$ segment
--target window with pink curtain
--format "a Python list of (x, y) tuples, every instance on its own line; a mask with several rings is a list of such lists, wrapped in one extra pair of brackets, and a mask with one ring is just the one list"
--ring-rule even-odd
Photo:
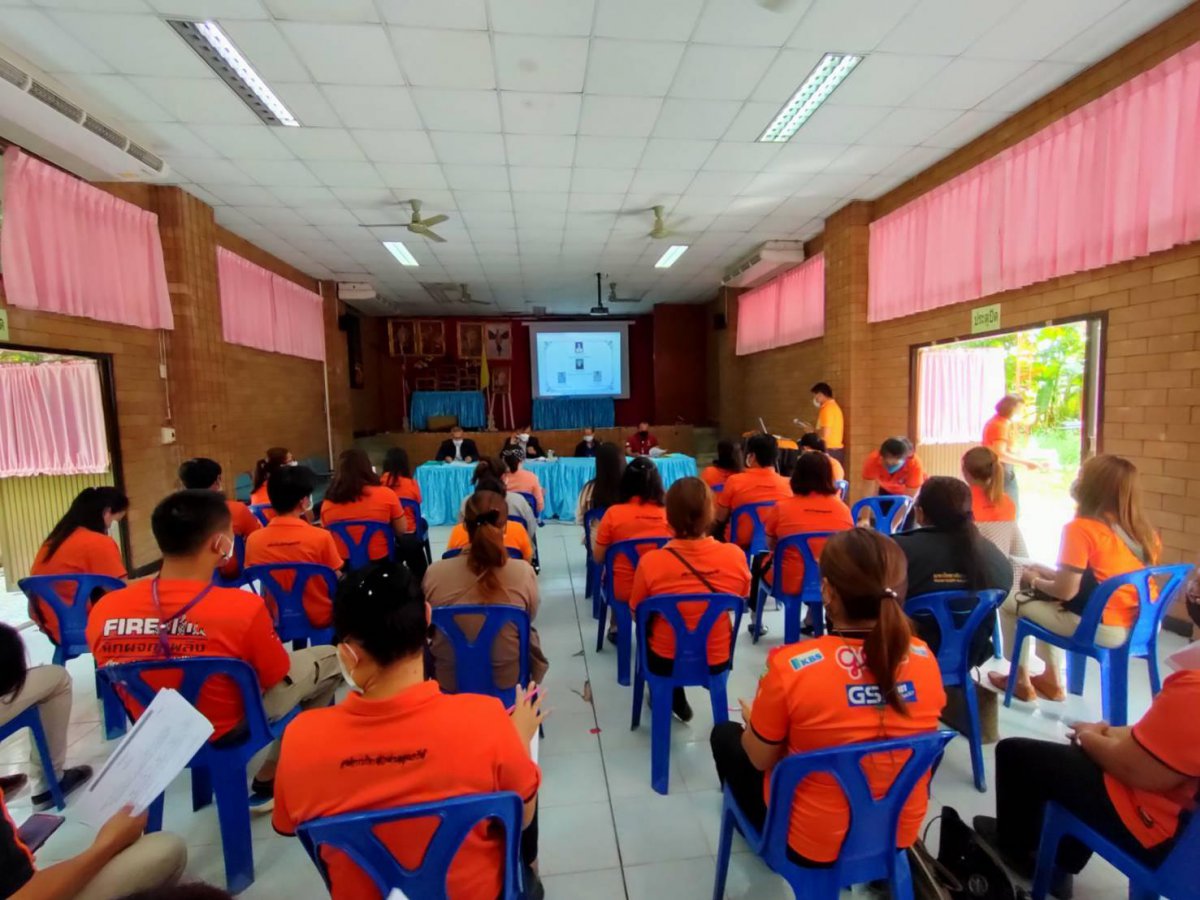
[(824, 332), (824, 254), (818, 254), (805, 262), (738, 297), (736, 355), (743, 355), (795, 344), (822, 336)]
[(1093, 269), (1200, 239), (1200, 44), (1194, 45), (1015, 145), (870, 225), (869, 321), (882, 321), (970, 300), (1084, 270)]
[(320, 361), (325, 360), (323, 302), (320, 296), (223, 248), (218, 248), (217, 252), (223, 337), (227, 342)]
[(979, 442), (984, 425), (994, 412), (994, 405), (1006, 392), (1005, 369), (1005, 351), (1000, 348), (948, 348), (922, 350), (919, 355), (918, 390), (918, 441), (923, 444), (937, 444)]
[(62, 360), (39, 363), (0, 363), (0, 477), (24, 477), (38, 475), (69, 475), (106, 472), (110, 466), (98, 366), (93, 360)]
[(10, 146), (4, 153), (4, 220), (0, 235), (0, 262), (3, 268), (6, 299), (13, 306), (153, 329), (173, 329), (173, 319), (156, 215), (113, 196)]

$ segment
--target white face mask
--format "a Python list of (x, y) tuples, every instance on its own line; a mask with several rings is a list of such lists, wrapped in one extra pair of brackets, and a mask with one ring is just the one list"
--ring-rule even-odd
[(821, 407), (822, 403), (821, 399), (818, 397), (813, 397), (813, 405), (818, 408)]
[(523, 442), (527, 442), (530, 437), (530, 433), (519, 433), (518, 438)]
[(342, 658), (341, 647), (345, 647), (349, 653), (354, 654), (356, 663), (357, 663), (357, 655), (349, 645), (344, 644), (340, 645), (336, 654), (338, 666), (341, 674), (344, 680), (351, 690), (357, 693), (363, 693), (362, 689), (356, 682), (347, 668)]
[(594, 436), (592, 435), (585, 435), (583, 439), (588, 443), (592, 443), (594, 440)]
[(233, 538), (228, 535), (222, 535), (228, 542), (228, 548), (224, 551), (221, 552), (220, 561), (220, 565), (224, 565), (233, 559), (235, 552), (235, 542)]

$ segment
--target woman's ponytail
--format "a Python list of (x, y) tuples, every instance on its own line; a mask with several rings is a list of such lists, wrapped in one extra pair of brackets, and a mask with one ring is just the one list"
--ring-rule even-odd
[(468, 499), (464, 512), (464, 522), (468, 535), (467, 565), (470, 571), (479, 576), (479, 580), (484, 589), (489, 592), (497, 591), (501, 585), (496, 571), (508, 563), (508, 558), (504, 538), (504, 530), (507, 520), (507, 507), (503, 497), (490, 491), (478, 491)]
[(875, 678), (888, 705), (901, 715), (909, 715), (906, 703), (898, 689), (898, 676), (900, 667), (909, 651), (912, 637), (910, 622), (901, 607), (898, 593), (889, 587), (880, 601), (878, 619), (863, 643), (865, 664)]

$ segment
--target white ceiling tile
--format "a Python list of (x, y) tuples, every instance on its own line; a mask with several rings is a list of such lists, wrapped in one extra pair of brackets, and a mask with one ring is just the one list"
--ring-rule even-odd
[(693, 180), (695, 172), (664, 169), (638, 169), (630, 188), (630, 194), (642, 194), (646, 193), (659, 194), (681, 194)]
[(509, 191), (508, 169), (504, 166), (474, 165), (444, 165), (442, 169), (449, 186), (456, 190), (481, 191)]
[(898, 159), (885, 168), (881, 174), (898, 174), (907, 177), (915, 176), (945, 156), (947, 152), (941, 148), (915, 147), (908, 150)]
[[(563, 191), (534, 191), (520, 192), (514, 191), (513, 200), (518, 229), (524, 224), (524, 228), (539, 227), (549, 221), (549, 217), (541, 214), (550, 214), (561, 217), (567, 209), (568, 193)], [(531, 220), (529, 213), (537, 213), (537, 217)]]
[(628, 190), (634, 175), (634, 169), (596, 168), (576, 167), (572, 172), (571, 191), (582, 193), (618, 193), (623, 194)]
[(900, 106), (915, 91), (931, 81), (937, 81), (951, 60), (947, 57), (933, 55), (923, 56), (883, 53), (867, 56), (830, 96), (828, 105), (885, 106)]
[(310, 83), (285, 83), (277, 82), (272, 84), (272, 88), (279, 98), (304, 127), (335, 127), (344, 124), (317, 85)]
[(210, 74), (209, 68), (168, 25), (153, 16), (125, 15), (55, 10), (49, 15), (68, 33), (91, 48), (116, 70), (125, 74), (148, 75), (184, 78), (199, 78)]
[(510, 165), (529, 166), (570, 167), (575, 155), (575, 137), (566, 135), (542, 135), (508, 134), (503, 137), (507, 150), (507, 159)]
[(694, 194), (688, 193), (683, 195), (672, 208), (668, 219), (679, 217), (688, 217), (688, 227), (696, 228), (699, 221), (705, 217), (712, 217), (724, 212), (729, 205), (729, 199), (718, 195)]
[(583, 90), (584, 76), (588, 55), (588, 42), (585, 38), (567, 37), (552, 37), (498, 34), (493, 37), (495, 49), (495, 65), (498, 84), (501, 90), (579, 92)]
[(1052, 60), (1089, 64), (1105, 57), (1135, 36), (1140, 35), (1168, 17), (1188, 5), (1188, 0), (1127, 0), (1121, 6), (1097, 21), (1073, 39), (1068, 41), (1049, 56)]
[(261, 77), (273, 85), (275, 81), (290, 82), (304, 82), (308, 80), (309, 73), (275, 24), (269, 21), (231, 20), (221, 22), (223, 29)]
[(171, 166), (188, 180), (206, 185), (245, 185), (254, 184), (252, 176), (227, 160), (219, 159), (178, 157), (170, 161)]
[(593, 17), (593, 0), (489, 0), (492, 26), (496, 32), (526, 34), (575, 35), (584, 36), (590, 34)]
[(512, 196), (509, 191), (492, 190), (488, 191), (456, 190), (454, 192), (457, 207), (464, 211), (500, 211), (511, 210), (513, 206)]
[(260, 123), (255, 125), (197, 125), (191, 128), (200, 139), (223, 155), (232, 159), (250, 159), (263, 160), (294, 159), (293, 152), (278, 139), (274, 129)]
[(215, 78), (203, 79), (191, 79), (136, 76), (129, 80), (176, 119), (189, 124), (260, 124), (261, 120), (221, 81)]
[(960, 114), (955, 110), (939, 109), (925, 109), (905, 107), (894, 111), (863, 136), (864, 141), (878, 145), (895, 145), (909, 147), (919, 144), (945, 127)]
[[(785, 49), (780, 51), (771, 63), (754, 89), (753, 96), (756, 100), (771, 102), (778, 107), (791, 98), (822, 58), (826, 50), (805, 50)], [(856, 68), (848, 80), (857, 78), (860, 72)], [(838, 88), (839, 92), (845, 88), (844, 84)]]
[(221, 19), (223, 28), (226, 20), (241, 19), (267, 19), (267, 12), (258, 0), (146, 0), (154, 11), (168, 15), (187, 18)]
[(530, 93), (503, 91), (500, 95), (505, 132), (521, 134), (574, 134), (579, 130), (581, 99), (579, 94)]
[(511, 188), (515, 192), (525, 191), (536, 192), (566, 192), (570, 190), (571, 169), (567, 167), (509, 166)]
[(662, 105), (662, 99), (635, 97), (587, 94), (584, 98), (579, 127), (580, 135), (646, 137), (652, 132)]
[(752, 173), (740, 172), (716, 172), (702, 171), (697, 174), (686, 190), (688, 194), (703, 195), (734, 195), (743, 191), (755, 177)]
[(855, 143), (892, 111), (887, 107), (845, 106), (835, 106), (827, 104), (820, 108), (797, 132), (791, 140), (796, 143), (819, 143), (824, 144), (840, 142), (851, 144)]
[(990, 60), (959, 58), (953, 61), (934, 79), (918, 90), (908, 99), (907, 104), (918, 107), (959, 110), (969, 109), (1014, 80), (1031, 67), (1031, 63), (1024, 61)]
[(793, 0), (788, 4), (773, 3), (768, 6), (736, 0), (710, 0), (692, 36), (693, 42), (720, 45), (727, 44), (779, 47), (786, 43), (811, 4), (811, 0)]
[(302, 160), (363, 160), (364, 154), (347, 130), (336, 128), (279, 128), (274, 130), (279, 134), (280, 140), (285, 144)]
[(664, 103), (654, 130), (655, 137), (674, 138), (713, 139), (720, 138), (729, 127), (741, 106), (737, 101), (722, 100), (716, 101), (668, 98)]
[(421, 120), (414, 105), (413, 92), (404, 87), (326, 85), (322, 88), (328, 101), (336, 110), (343, 124), (350, 128), (389, 128), (412, 129), (421, 127)]
[(1021, 0), (992, 0), (985, 4), (964, 3), (959, 0), (922, 0), (906, 18), (880, 42), (877, 49), (897, 53), (932, 54), (953, 56), (960, 54), (996, 23), (1016, 9)]
[(873, 50), (887, 33), (916, 5), (917, 0), (815, 0), (788, 41), (790, 46), (825, 51), (839, 51), (863, 53)]
[(579, 166), (598, 168), (632, 168), (637, 166), (643, 154), (647, 141), (642, 138), (632, 138), (589, 136), (581, 136), (577, 139), (574, 163)]
[(231, 185), (212, 183), (208, 186), (210, 192), (216, 196), (222, 203), (235, 206), (255, 206), (286, 205), (270, 189), (256, 185), (248, 184), (241, 184)]
[(985, 110), (1013, 112), (1022, 109), (1072, 78), (1082, 67), (1079, 63), (1059, 62), (1038, 62), (978, 104), (978, 109)]
[(806, 187), (823, 196), (851, 197), (856, 198), (860, 196), (859, 192), (861, 188), (871, 176), (848, 174), (841, 174), (827, 171), (816, 175)]
[(26, 57), (30, 62), (48, 72), (65, 72), (94, 73), (111, 72), (113, 68), (98, 54), (89, 49), (84, 42), (75, 40), (43, 11), (25, 8), (1, 8), (0, 13), (0, 30), (4, 44)]
[(824, 169), (846, 151), (846, 147), (838, 145), (804, 144), (789, 143), (783, 144), (771, 165), (771, 171), (798, 171), (815, 173)]
[(495, 87), (491, 45), (486, 32), (392, 28), (391, 33), (401, 66), (409, 84), (428, 87), (489, 89)]
[(744, 104), (732, 123), (723, 136), (724, 140), (738, 142), (755, 142), (778, 113), (782, 103), (766, 102), (749, 102)]
[(385, 28), (373, 25), (329, 24), (282, 22), (279, 27), (318, 83), (340, 85), (398, 85), (404, 82)]
[(642, 168), (661, 169), (698, 170), (709, 156), (717, 144), (716, 140), (670, 139), (666, 138), (653, 138), (648, 141), (640, 163)]
[(503, 165), (507, 162), (504, 138), (501, 134), (483, 133), (472, 134), (452, 132), (431, 132), (429, 136), (437, 155), (438, 160), (444, 164), (469, 164)]
[(1005, 114), (1001, 112), (980, 110), (969, 110), (962, 113), (952, 122), (940, 131), (921, 141), (925, 146), (955, 149), (964, 146), (1003, 120)]
[(624, 198), (624, 191), (617, 193), (574, 192), (569, 196), (568, 209), (572, 212), (608, 212), (620, 208)]
[(761, 171), (773, 162), (778, 155), (783, 145), (775, 143), (740, 142), (724, 141), (719, 143), (704, 164), (704, 169), (712, 171), (731, 171), (754, 172)]
[(829, 163), (826, 170), (832, 173), (864, 175), (874, 175), (882, 171), (906, 152), (908, 148), (897, 146), (878, 146), (866, 144), (856, 144), (855, 146), (843, 148), (836, 158)]
[[(359, 161), (337, 161), (313, 160), (306, 164), (308, 168), (317, 179), (319, 184), (327, 186), (356, 187), (368, 187), (381, 186), (383, 183), (376, 168), (371, 163)], [(272, 183), (289, 184), (294, 183), (277, 181)]]
[(157, 123), (150, 125), (143, 123), (139, 127), (146, 134), (142, 144), (152, 152), (173, 159), (177, 157), (210, 158), (221, 156), (215, 150), (207, 145), (192, 131), (185, 126), (175, 123)]
[(437, 0), (431, 3), (427, 0), (377, 0), (377, 5), (388, 23), (413, 27), (484, 30), (488, 27), (485, 0)]
[(447, 184), (440, 166), (436, 164), (406, 163), (380, 163), (375, 166), (385, 183), (390, 187), (397, 190), (404, 190), (412, 188), (421, 189), (429, 188), (436, 189), (447, 189)]
[(697, 44), (691, 44), (683, 56), (669, 96), (710, 100), (743, 100), (750, 95), (776, 56), (775, 49), (751, 47), (727, 47)]
[(364, 23), (379, 22), (372, 0), (337, 0), (336, 4), (324, 0), (261, 0), (276, 19), (306, 22)]
[(594, 35), (605, 37), (674, 41), (686, 41), (692, 33), (704, 5), (704, 0), (654, 0), (653, 14), (648, 16), (645, 0), (603, 0), (596, 11)]
[(359, 129), (352, 132), (352, 137), (368, 159), (374, 162), (426, 163), (439, 161), (429, 134), (423, 131), (414, 131)]
[(627, 96), (650, 96), (661, 97), (667, 94), (684, 53), (686, 44), (643, 41), (594, 39), (587, 64), (587, 90), (589, 94), (607, 94)]
[(1114, 10), (1125, 0), (1055, 0), (1051, 4), (1038, 0), (1023, 0), (1019, 7), (991, 28), (968, 48), (966, 55), (975, 58), (1036, 61), (1047, 58), (1051, 53)]
[(426, 129), (432, 131), (501, 132), (501, 120), (496, 92), (481, 90), (476, 91), (417, 88), (411, 92)]
[(310, 187), (277, 185), (269, 190), (281, 204), (294, 208), (299, 207), (312, 208), (332, 206), (341, 206), (340, 202), (326, 187)]
[(739, 193), (754, 196), (774, 196), (778, 202), (783, 198), (796, 192), (812, 181), (815, 176), (806, 172), (768, 171), (752, 176), (750, 181), (744, 183)]

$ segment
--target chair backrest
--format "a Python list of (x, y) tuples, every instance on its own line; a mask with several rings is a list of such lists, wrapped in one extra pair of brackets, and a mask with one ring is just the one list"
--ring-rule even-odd
[[(17, 585), (27, 598), (30, 616), (44, 631), (48, 628), (39, 604), (43, 603), (52, 610), (58, 623), (59, 646), (67, 659), (90, 652), (86, 636), (86, 629), (91, 597), (96, 590), (107, 592), (125, 588), (125, 582), (115, 577), (96, 574), (69, 574), (61, 575), (30, 576), (20, 580)], [(71, 598), (68, 602), (62, 595), (69, 591)], [(60, 588), (68, 589), (60, 593)]]
[[(329, 873), (321, 856), (322, 847), (328, 846), (344, 853), (370, 878), (382, 898), (398, 887), (407, 898), (442, 898), (448, 896), (447, 877), (452, 861), (466, 838), (479, 823), (488, 820), (499, 823), (504, 833), (504, 864), (502, 900), (515, 900), (522, 895), (519, 852), (523, 805), (520, 797), (512, 791), (456, 797), (394, 809), (337, 815), (301, 823), (297, 828), (297, 835), (330, 889)], [(412, 870), (402, 867), (377, 835), (382, 826), (401, 820), (437, 820), (437, 825), (422, 856), (419, 868)]]
[[(837, 781), (848, 801), (850, 812), (849, 828), (833, 868), (842, 872), (859, 868), (863, 877), (847, 876), (846, 885), (889, 875), (895, 864), (896, 837), (900, 815), (916, 784), (936, 764), (955, 731), (933, 731), (928, 733), (884, 741), (852, 744), (787, 756), (776, 765), (770, 776), (770, 801), (763, 830), (763, 856), (774, 871), (784, 872), (797, 866), (788, 859), (787, 846), (794, 795), (801, 780), (814, 773), (826, 773)], [(864, 758), (876, 754), (908, 751), (912, 753), (883, 796), (875, 798), (862, 763)]]
[(267, 511), (271, 509), (271, 504), (252, 504), (248, 507), (250, 511), (263, 526), (266, 526), (269, 522)]
[(372, 561), (369, 550), (373, 538), (378, 535), (383, 535), (387, 545), (387, 558), (395, 558), (395, 535), (391, 524), (376, 521), (356, 520), (344, 520), (330, 523), (325, 526), (341, 543), (347, 550), (350, 569), (358, 569), (370, 565)]
[[(673, 630), (675, 638), (675, 653), (671, 679), (696, 683), (706, 683), (709, 677), (708, 638), (717, 621), (730, 613), (734, 614), (729, 651), (729, 663), (732, 668), (734, 654), (745, 598), (730, 594), (699, 592), (650, 596), (637, 605), (636, 620), (638, 652), (642, 671), (648, 673), (648, 633), (650, 616), (656, 614)], [(704, 613), (694, 627), (688, 627), (678, 606), (689, 601), (707, 604)]]
[[(969, 673), (972, 639), (987, 616), (999, 608), (1007, 596), (1007, 591), (996, 589), (976, 591), (960, 590), (929, 593), (909, 598), (904, 605), (905, 612), (911, 616), (919, 613), (931, 615), (936, 622), (939, 634), (937, 658), (944, 684), (953, 685), (962, 683)], [(972, 610), (965, 616), (953, 611), (956, 601), (976, 601)]]
[(784, 591), (784, 563), (789, 550), (798, 551), (801, 556), (804, 568), (803, 578), (800, 590), (796, 597), (802, 600), (813, 601), (821, 598), (821, 578), (817, 556), (813, 549), (813, 543), (817, 541), (825, 541), (837, 532), (807, 532), (787, 536), (779, 539), (776, 544), (772, 562), (772, 594), (777, 597), (789, 597), (794, 596)]
[(836, 480), (834, 484), (838, 491), (840, 497), (844, 502), (847, 500), (849, 492), (849, 482), (846, 480)]
[[(450, 559), (458, 557), (464, 552), (464, 548), (447, 549), (442, 555), (440, 559)], [(523, 555), (520, 549), (513, 547), (506, 546), (505, 549), (510, 559), (524, 559)]]
[(862, 498), (854, 504), (851, 510), (852, 519), (856, 522), (862, 509), (870, 509), (874, 516), (874, 528), (882, 534), (890, 535), (897, 531), (914, 504), (915, 498), (905, 495), (882, 495)]
[(605, 508), (587, 510), (584, 514), (583, 521), (584, 544), (589, 560), (592, 555), (592, 535), (593, 531), (599, 524), (606, 510)]
[(719, 484), (710, 486), (711, 491), (714, 493), (719, 493), (723, 492), (725, 484), (723, 483)]
[(241, 502), (245, 503), (249, 502), (253, 484), (252, 477), (249, 472), (242, 472), (237, 474), (235, 481), (235, 499)]
[(418, 539), (422, 541), (426, 540), (428, 536), (428, 524), (422, 517), (420, 503), (416, 500), (401, 498), (400, 501), (401, 506), (404, 511), (413, 515), (415, 526), (415, 532)]
[[(529, 656), (530, 620), (528, 611), (517, 607), (498, 604), (466, 604), (435, 607), (432, 611), (432, 625), (443, 633), (453, 647), (457, 693), (475, 693), (498, 697), (510, 706), (515, 692), (512, 685), (504, 689), (495, 684), (492, 654), (494, 643), (502, 628), (508, 625), (516, 626), (518, 636), (518, 685), (527, 685), (530, 678)], [(469, 638), (463, 630), (459, 620), (460, 616), (479, 616), (484, 620), (475, 638)]]
[(534, 513), (535, 517), (540, 515), (536, 501), (536, 497), (533, 493), (521, 491), (516, 492), (520, 496), (525, 499), (529, 506), (530, 510)]
[[(312, 563), (273, 563), (248, 566), (243, 573), (243, 580), (248, 583), (257, 582), (261, 587), (264, 598), (273, 617), (276, 631), (282, 641), (303, 640), (328, 637), (329, 626), (316, 626), (312, 623), (302, 601), (311, 580), (316, 579), (324, 582), (331, 602), (337, 588), (337, 575), (334, 570), (324, 565)], [(290, 574), (292, 578), (279, 578)]]
[[(1128, 645), (1131, 653), (1144, 653), (1159, 630), (1162, 620), (1176, 593), (1192, 568), (1186, 564), (1150, 566), (1107, 579), (1096, 586), (1087, 602), (1074, 637), (1079, 642), (1094, 643), (1095, 633), (1100, 624), (1104, 609), (1115, 591), (1130, 585), (1137, 591), (1139, 602), (1138, 618), (1130, 632)], [(1151, 583), (1156, 583), (1157, 591), (1151, 590)], [(1157, 579), (1164, 579), (1164, 584), (1157, 585)]]
[(1186, 891), (1195, 890), (1196, 880), (1196, 862), (1200, 857), (1200, 812), (1194, 811), (1185, 819), (1181, 817), (1180, 823), (1182, 828), (1175, 838), (1174, 846), (1156, 872), (1158, 889), (1163, 896), (1185, 895)]
[(733, 509), (731, 517), (730, 533), (731, 539), (736, 540), (743, 532), (740, 520), (748, 518), (751, 529), (751, 539), (748, 545), (737, 542), (746, 548), (748, 554), (763, 552), (767, 549), (765, 528), (761, 520), (761, 510), (775, 506), (775, 500), (744, 504)]
[(615, 601), (627, 603), (628, 598), (617, 597), (615, 591), (615, 564), (618, 559), (625, 559), (635, 571), (642, 554), (649, 550), (662, 548), (670, 539), (666, 537), (646, 537), (615, 542), (607, 548), (605, 557), (604, 585), (606, 598), (610, 603)]

